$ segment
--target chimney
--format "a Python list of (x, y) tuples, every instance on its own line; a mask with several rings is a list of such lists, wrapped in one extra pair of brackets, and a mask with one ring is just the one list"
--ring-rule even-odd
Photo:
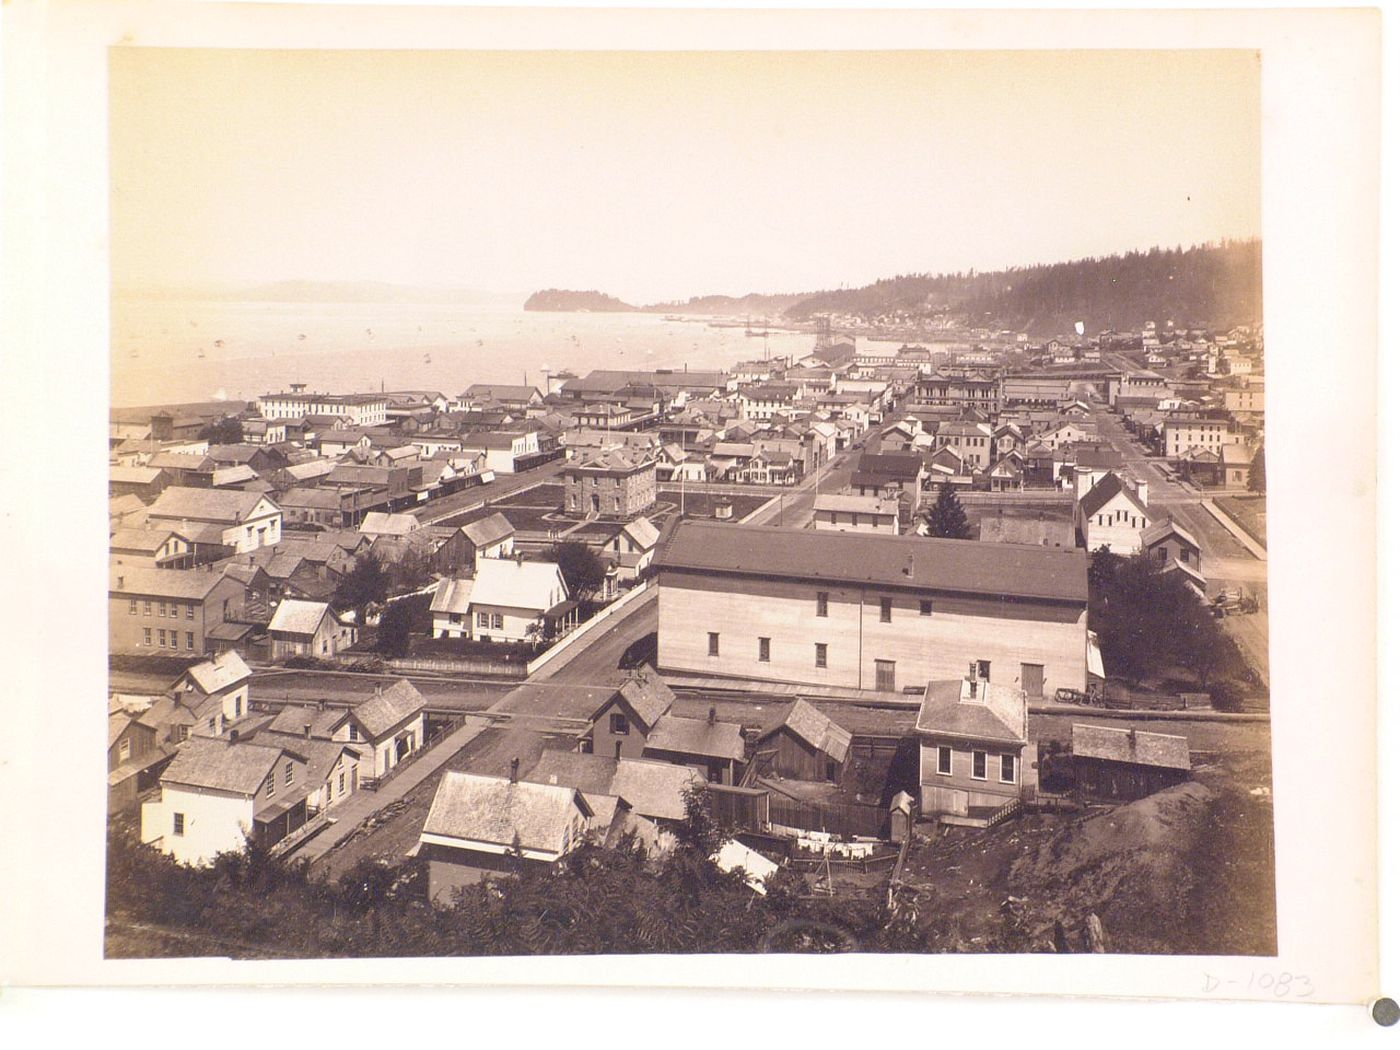
[(117, 576), (117, 589), (124, 589), (124, 576)]
[(1128, 731), (1128, 744), (1130, 753), (1136, 751), (1136, 733), (1135, 729), (1131, 728)]
[(1138, 480), (1134, 483), (1136, 491), (1136, 495), (1139, 501), (1145, 504), (1148, 499), (1148, 483), (1144, 480)]
[(239, 740), (239, 730), (236, 728), (230, 728), (229, 733), (229, 744), (231, 745), (236, 744)]
[(312, 723), (308, 722), (303, 724), (304, 737), (309, 738), (311, 735)]
[(708, 713), (708, 723), (712, 726), (716, 724), (717, 716), (717, 707), (711, 706)]
[(518, 757), (512, 759), (510, 767), (510, 775), (509, 779), (511, 784), (516, 784), (518, 780), (520, 761)]

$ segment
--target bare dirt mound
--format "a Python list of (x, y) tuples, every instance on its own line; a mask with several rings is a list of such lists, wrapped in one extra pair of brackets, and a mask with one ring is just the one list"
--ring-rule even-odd
[(1109, 952), (1153, 954), (1271, 954), (1275, 948), (1272, 806), (1267, 795), (1222, 775), (1211, 783), (1189, 782), (1131, 803), (1076, 816), (1031, 814), (989, 830), (953, 829), (911, 850), (902, 910), (921, 930), (930, 951), (1048, 952), (1089, 950), (1089, 917), (1098, 916)]

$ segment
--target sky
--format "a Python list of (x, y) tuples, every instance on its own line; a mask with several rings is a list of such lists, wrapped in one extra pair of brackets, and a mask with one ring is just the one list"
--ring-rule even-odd
[(1243, 51), (1090, 52), (637, 52), (295, 51), (126, 48), (109, 53), (112, 282), (123, 289), (289, 280), (364, 281), (516, 293), (547, 287), (601, 290), (638, 304), (713, 293), (798, 292), (858, 285), (900, 273), (981, 270), (1260, 234), (1260, 104), (1257, 54)]

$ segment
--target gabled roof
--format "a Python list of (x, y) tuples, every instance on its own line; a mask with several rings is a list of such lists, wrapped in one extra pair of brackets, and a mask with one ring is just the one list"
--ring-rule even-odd
[(241, 523), (257, 506), (260, 501), (267, 499), (276, 511), (276, 504), (264, 494), (227, 489), (210, 489), (173, 486), (164, 490), (148, 511), (152, 517), (178, 519), (209, 520), (234, 524)]
[(119, 528), (112, 533), (108, 544), (111, 550), (133, 551), (154, 554), (166, 543), (173, 533), (170, 528), (147, 529)]
[(155, 481), (160, 477), (162, 472), (159, 467), (145, 466), (110, 466), (109, 471), (109, 482), (113, 483), (134, 484), (149, 484)]
[(556, 603), (551, 592), (562, 591), (567, 597), (567, 589), (557, 565), (553, 563), (521, 561), (510, 559), (483, 559), (477, 564), (473, 594), (473, 604), (501, 606), (545, 611)]
[(887, 500), (877, 496), (863, 496), (845, 493), (827, 493), (816, 497), (813, 510), (820, 512), (825, 511), (843, 513), (882, 514), (897, 515), (898, 505), (895, 500)]
[(257, 793), (285, 749), (279, 746), (264, 746), (243, 741), (232, 743), (222, 738), (192, 737), (181, 746), (161, 777), (161, 782), (233, 792), (251, 796)]
[(349, 711), (339, 708), (323, 708), (307, 705), (288, 705), (280, 710), (266, 728), (270, 731), (302, 737), (307, 736), (305, 727), (309, 724), (312, 728), (309, 735), (313, 739), (329, 739), (349, 715)]
[(620, 701), (633, 712), (644, 727), (649, 731), (662, 716), (672, 708), (677, 698), (667, 683), (648, 668), (629, 678), (590, 716), (590, 721), (594, 721), (616, 701)]
[(1117, 474), (1110, 472), (1103, 476), (1083, 497), (1080, 502), (1081, 512), (1087, 517), (1094, 515), (1120, 493), (1138, 510), (1147, 518), (1149, 512), (1132, 490), (1124, 484)]
[(1159, 543), (1173, 533), (1198, 551), (1202, 549), (1200, 544), (1190, 532), (1168, 515), (1142, 531), (1142, 544), (1144, 548), (1149, 548)]
[(271, 747), (281, 747), (305, 759), (305, 775), (307, 784), (319, 784), (326, 781), (342, 755), (347, 755), (355, 762), (363, 755), (352, 743), (322, 739), (309, 739), (300, 734), (300, 727), (297, 734), (286, 733), (272, 730), (270, 725), (256, 732), (251, 742)]
[(624, 527), (623, 532), (627, 534), (637, 546), (644, 550), (652, 548), (658, 540), (660, 533), (654, 524), (647, 517), (639, 516)]
[(476, 548), (489, 547), (513, 535), (516, 530), (509, 520), (499, 512), (494, 513), (460, 527), (468, 539)]
[(667, 714), (661, 716), (648, 734), (645, 749), (722, 759), (742, 760), (744, 756), (744, 744), (741, 725), (735, 723), (711, 722), (703, 718), (690, 718)]
[(661, 572), (681, 570), (709, 575), (737, 575), (869, 584), (892, 588), (1080, 602), (1087, 599), (1087, 553), (1079, 550), (981, 543), (972, 541), (819, 530), (796, 530), (687, 520), (676, 525), (661, 543), (656, 560)]
[(202, 693), (210, 694), (227, 689), (251, 677), (251, 671), (240, 655), (236, 651), (230, 650), (216, 656), (212, 659), (192, 666), (186, 670), (185, 675)]
[(372, 511), (364, 516), (359, 531), (368, 535), (404, 535), (417, 529), (420, 523), (412, 514), (392, 513)]
[(110, 593), (124, 595), (202, 599), (225, 578), (222, 574), (208, 571), (192, 570), (160, 569), (128, 566), (114, 566), (110, 571)]
[(685, 795), (692, 786), (704, 783), (704, 779), (691, 767), (643, 759), (622, 759), (617, 761), (617, 769), (607, 792), (626, 801), (636, 813), (655, 819), (681, 821), (686, 818)]
[(1071, 728), (1071, 748), (1074, 756), (1100, 759), (1188, 771), (1191, 767), (1188, 738), (1181, 736), (1145, 732), (1133, 729), (1074, 723)]
[(422, 711), (425, 701), (421, 693), (406, 679), (401, 679), (388, 688), (379, 692), (353, 709), (354, 717), (372, 738), (377, 738)]
[(285, 598), (278, 605), (268, 625), (268, 630), (310, 636), (315, 634), (323, 619), (330, 614), (329, 603)]
[(1024, 695), (1021, 691), (991, 684), (984, 681), (973, 683), (961, 680), (933, 681), (928, 683), (915, 725), (916, 732), (986, 741), (1023, 744), (1027, 742), (1027, 710)]
[(810, 746), (825, 753), (837, 762), (844, 762), (849, 752), (852, 734), (804, 700), (798, 698), (790, 707), (783, 720), (764, 732), (759, 738), (759, 742), (785, 728), (789, 730)]
[(463, 579), (443, 578), (437, 585), (430, 606), (430, 613), (466, 614), (469, 609), (474, 580), (469, 578)]
[(423, 827), (423, 833), (486, 843), (509, 848), (518, 843), (521, 848), (554, 854), (561, 852), (564, 837), (572, 822), (576, 809), (591, 817), (593, 811), (577, 788), (510, 780), (503, 777), (448, 771), (443, 775)]

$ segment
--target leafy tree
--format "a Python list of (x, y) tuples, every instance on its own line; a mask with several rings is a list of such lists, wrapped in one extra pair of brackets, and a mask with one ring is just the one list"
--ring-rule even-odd
[(684, 822), (678, 830), (678, 837), (682, 844), (701, 853), (707, 858), (717, 851), (727, 837), (725, 830), (713, 815), (710, 794), (705, 784), (697, 782), (686, 789), (684, 796), (686, 816)]
[(1266, 492), (1266, 481), (1265, 452), (1262, 446), (1252, 459), (1249, 469), (1247, 483), (1249, 491), (1262, 494)]
[(355, 610), (362, 624), (365, 607), (372, 603), (382, 602), (387, 594), (389, 580), (378, 557), (370, 551), (356, 559), (351, 570), (339, 581), (332, 602), (339, 611)]
[(548, 551), (547, 559), (559, 565), (572, 597), (582, 600), (592, 597), (602, 588), (606, 578), (607, 567), (595, 551), (586, 544), (574, 540), (553, 545)]
[(419, 619), (413, 600), (400, 600), (387, 605), (380, 617), (376, 646), (378, 651), (391, 658), (401, 657), (407, 655)]
[(208, 441), (212, 445), (218, 445), (237, 444), (242, 442), (243, 438), (241, 422), (237, 417), (225, 416), (218, 420), (210, 423), (203, 427), (198, 434), (199, 439)]
[(944, 482), (940, 487), (936, 502), (925, 514), (924, 519), (930, 536), (939, 538), (972, 539), (972, 531), (960, 502), (952, 485)]

